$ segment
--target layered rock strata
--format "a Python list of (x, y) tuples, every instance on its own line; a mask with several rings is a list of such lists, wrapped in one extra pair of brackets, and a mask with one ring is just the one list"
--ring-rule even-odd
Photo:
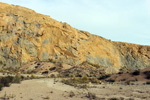
[(7, 4), (3, 3), (0, 3), (0, 63), (1, 67), (4, 66), (21, 67), (28, 63), (32, 61), (51, 62), (58, 62), (67, 64), (72, 65), (79, 65), (85, 62), (95, 65), (105, 67), (106, 72), (117, 72), (118, 70), (123, 68), (136, 70), (137, 69), (141, 69), (146, 67), (150, 65), (150, 46), (145, 46), (127, 43), (115, 42), (106, 39), (99, 36), (93, 35), (85, 31), (78, 30), (72, 27), (66, 23), (59, 22), (53, 19), (49, 16), (39, 14), (34, 11), (27, 8)]

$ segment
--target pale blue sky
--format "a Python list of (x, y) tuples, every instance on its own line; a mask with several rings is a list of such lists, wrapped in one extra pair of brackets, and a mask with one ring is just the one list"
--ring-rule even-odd
[(101, 36), (105, 38), (110, 39), (113, 41), (120, 41), (133, 43), (146, 45), (150, 45), (150, 0), (0, 0), (0, 2), (3, 2), (16, 5), (20, 5), (35, 10), (36, 12), (48, 15), (55, 19), (59, 21), (66, 22), (72, 26), (80, 30), (84, 30), (97, 35)]

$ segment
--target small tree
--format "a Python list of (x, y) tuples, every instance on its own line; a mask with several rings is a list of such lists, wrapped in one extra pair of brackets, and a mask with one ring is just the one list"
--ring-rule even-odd
[(92, 83), (96, 83), (97, 84), (98, 83), (98, 79), (96, 77), (92, 77), (91, 80)]
[(33, 74), (31, 74), (31, 79), (34, 79), (35, 77), (35, 75)]
[(13, 82), (14, 83), (20, 83), (21, 81), (21, 76), (18, 74), (14, 77)]
[(83, 75), (81, 79), (83, 80), (81, 81), (85, 83), (88, 82), (88, 78), (87, 75)]

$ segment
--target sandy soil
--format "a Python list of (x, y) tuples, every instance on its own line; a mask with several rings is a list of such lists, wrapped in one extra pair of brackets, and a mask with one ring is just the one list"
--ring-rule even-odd
[[(21, 82), (21, 84), (13, 84), (9, 87), (5, 87), (0, 93), (0, 97), (4, 97), (6, 95), (10, 97), (10, 99), (8, 100), (92, 100), (87, 97), (88, 92), (92, 93), (96, 95), (97, 99), (92, 99), (95, 100), (108, 100), (111, 98), (118, 98), (118, 100), (150, 100), (150, 85), (143, 85), (142, 83), (138, 83), (133, 85), (113, 84), (95, 85), (91, 85), (91, 87), (87, 89), (80, 89), (72, 87), (73, 86), (66, 85), (60, 82), (58, 82), (54, 84), (54, 79), (34, 79), (32, 80), (26, 80)], [(74, 92), (74, 96), (73, 94)]]

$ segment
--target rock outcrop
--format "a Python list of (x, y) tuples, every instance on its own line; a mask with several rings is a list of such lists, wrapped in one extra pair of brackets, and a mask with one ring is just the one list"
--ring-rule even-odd
[(39, 14), (34, 11), (27, 8), (7, 4), (3, 3), (0, 3), (0, 63), (1, 67), (4, 66), (20, 67), (31, 61), (52, 62), (58, 62), (67, 64), (72, 65), (79, 65), (86, 62), (95, 65), (106, 68), (106, 72), (117, 72), (118, 70), (123, 68), (136, 70), (137, 69), (141, 69), (146, 67), (150, 65), (150, 46), (145, 46), (127, 43), (115, 42), (106, 39), (99, 36), (93, 35), (85, 31), (78, 30), (72, 27), (66, 23), (59, 22), (46, 15)]

